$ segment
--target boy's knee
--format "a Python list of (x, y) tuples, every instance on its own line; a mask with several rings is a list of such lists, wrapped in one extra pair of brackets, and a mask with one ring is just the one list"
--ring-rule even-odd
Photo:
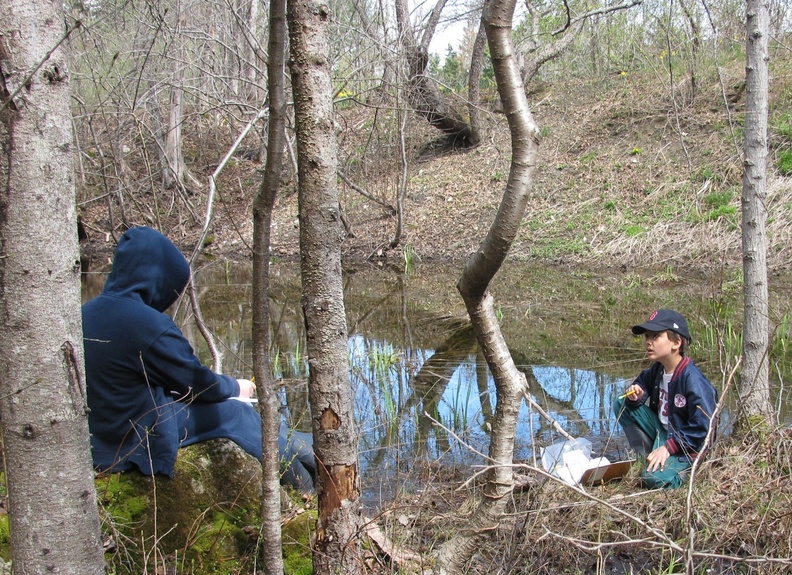
[(680, 461), (678, 465), (667, 466), (665, 469), (653, 471), (652, 472), (645, 470), (641, 473), (641, 479), (643, 484), (646, 488), (653, 489), (663, 488), (664, 489), (675, 489), (683, 486), (688, 478), (690, 466), (688, 462), (684, 462)]

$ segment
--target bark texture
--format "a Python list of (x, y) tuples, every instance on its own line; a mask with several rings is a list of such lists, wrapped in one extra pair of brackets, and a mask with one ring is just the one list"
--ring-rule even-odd
[(61, 3), (13, 0), (0, 4), (0, 66), (8, 91), (1, 101), (0, 143), (3, 149), (0, 172), (0, 365), (3, 375), (0, 387), (0, 412), (8, 493), (13, 571), (18, 574), (66, 573), (103, 574), (105, 570), (89, 442), (81, 326), (80, 268), (75, 201), (72, 174), (72, 142), (69, 75), (64, 52), (56, 48), (66, 35)]
[(337, 166), (337, 149), (332, 111), (332, 92), (328, 37), (330, 19), (329, 6), (320, 1), (300, 0), (288, 3), (288, 16), (291, 60), (290, 65), (296, 117), (299, 182), (298, 191), (303, 312), (305, 317), (309, 368), (309, 395), (317, 468), (318, 519), (313, 552), (314, 572), (318, 575), (329, 573), (363, 573), (359, 553), (361, 521), (357, 456), (357, 436), (355, 431), (352, 395), (348, 379), (347, 334), (341, 270), (341, 243), (345, 235), (341, 221), (336, 180)]
[(773, 414), (770, 398), (768, 353), (769, 349), (769, 308), (767, 274), (767, 245), (766, 224), (767, 220), (766, 191), (767, 130), (768, 112), (768, 68), (769, 12), (766, 0), (747, 0), (746, 107), (742, 209), (743, 270), (744, 276), (744, 322), (743, 333), (744, 343), (741, 388), (741, 401), (744, 419), (758, 417), (770, 422)]
[(497, 397), (497, 404), (492, 427), (489, 455), (492, 467), (487, 476), (481, 501), (465, 528), (440, 549), (435, 571), (442, 574), (463, 573), (469, 560), (492, 530), (496, 528), (504, 512), (514, 485), (512, 466), (516, 425), (523, 393), (527, 388), (525, 377), (517, 368), (512, 358), (496, 317), (494, 301), (488, 290), (490, 283), (502, 264), (515, 238), (526, 209), (529, 189), (538, 149), (538, 130), (530, 112), (516, 60), (511, 35), (511, 28), (515, 0), (495, 0), (487, 6), (484, 20), (498, 88), (512, 136), (512, 161), (507, 186), (495, 220), (480, 248), (468, 261), (457, 287), (465, 303), (481, 349), (495, 381)]
[(256, 380), (262, 424), (263, 451), (261, 512), (262, 516), (261, 539), (267, 543), (261, 547), (262, 563), (266, 574), (281, 575), (283, 570), (280, 500), (278, 436), (280, 419), (279, 401), (270, 354), (271, 347), (269, 302), (270, 280), (269, 271), (272, 212), (280, 183), (285, 137), (285, 113), (286, 107), (284, 81), (287, 33), (286, 18), (286, 0), (272, 0), (270, 4), (268, 55), (268, 87), (270, 110), (266, 160), (264, 176), (253, 206), (254, 227), (253, 238), (253, 367)]

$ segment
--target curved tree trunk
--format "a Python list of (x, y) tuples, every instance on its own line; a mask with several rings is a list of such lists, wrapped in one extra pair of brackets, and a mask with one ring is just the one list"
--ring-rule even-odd
[(13, 573), (24, 574), (73, 573), (102, 575), (105, 569), (89, 441), (80, 306), (80, 265), (73, 175), (69, 69), (64, 51), (58, 47), (66, 38), (62, 3), (13, 0), (0, 3), (0, 145), (0, 331), (0, 416), (5, 464)]
[(352, 393), (348, 377), (347, 334), (341, 268), (341, 244), (345, 236), (338, 202), (337, 173), (337, 147), (334, 130), (328, 36), (330, 17), (326, 4), (313, 0), (296, 0), (288, 3), (290, 61), (296, 120), (299, 178), (298, 191), (303, 312), (305, 317), (309, 368), (309, 394), (317, 469), (318, 514), (313, 553), (314, 572), (318, 575), (333, 573), (362, 574), (364, 566), (359, 554), (362, 522)]
[(429, 51), (419, 46), (413, 45), (405, 47), (409, 78), (408, 93), (411, 105), (417, 113), (426, 119), (430, 125), (438, 129), (448, 136), (454, 146), (463, 148), (472, 146), (472, 134), (471, 127), (451, 105), (439, 90), (435, 81), (426, 74), (429, 60)]
[(473, 554), (496, 526), (504, 511), (514, 484), (512, 470), (515, 432), (520, 404), (527, 385), (524, 375), (516, 367), (500, 329), (491, 295), (488, 290), (490, 282), (501, 266), (516, 236), (527, 206), (529, 188), (538, 150), (538, 130), (530, 112), (514, 53), (511, 31), (515, 0), (495, 0), (486, 8), (485, 23), (498, 89), (512, 134), (512, 160), (508, 183), (496, 218), (479, 250), (468, 261), (458, 285), (458, 289), (465, 303), (482, 350), (496, 384), (497, 404), (492, 429), (489, 456), (492, 467), (488, 474), (481, 503), (464, 530), (444, 545), (440, 551), (436, 568), (437, 573), (460, 573)]
[(469, 147), (473, 145), (471, 127), (440, 92), (435, 81), (427, 75), (429, 56), (428, 48), (437, 25), (446, 0), (438, 0), (429, 19), (419, 42), (416, 38), (409, 19), (409, 10), (407, 0), (395, 0), (395, 9), (401, 44), (407, 68), (408, 86), (408, 98), (415, 112), (423, 117), (434, 127), (446, 134), (455, 147)]
[(744, 275), (744, 344), (741, 389), (742, 420), (744, 424), (757, 417), (770, 423), (773, 411), (770, 400), (768, 355), (769, 347), (768, 292), (766, 254), (767, 250), (766, 223), (767, 219), (766, 194), (767, 125), (768, 113), (768, 54), (769, 18), (767, 0), (749, 0), (747, 4), (747, 39), (745, 149), (742, 206), (743, 269)]
[(270, 7), (268, 53), (268, 87), (270, 110), (266, 160), (264, 176), (253, 206), (253, 307), (252, 312), (253, 334), (253, 364), (262, 423), (262, 483), (261, 506), (262, 521), (260, 541), (265, 542), (260, 549), (264, 572), (268, 575), (281, 575), (283, 571), (280, 500), (278, 434), (280, 425), (279, 401), (270, 354), (270, 322), (269, 303), (270, 281), (269, 268), (272, 213), (280, 182), (285, 143), (285, 122), (286, 106), (284, 82), (287, 32), (286, 19), (286, 0), (271, 0)]

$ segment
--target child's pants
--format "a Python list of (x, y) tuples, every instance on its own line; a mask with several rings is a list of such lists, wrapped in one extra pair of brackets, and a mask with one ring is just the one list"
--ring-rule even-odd
[[(635, 425), (650, 437), (654, 438), (653, 451), (666, 443), (667, 437), (667, 431), (661, 423), (657, 414), (645, 403), (636, 407), (632, 407), (623, 399), (617, 399), (613, 402), (613, 410), (621, 427)], [(642, 482), (649, 488), (677, 488), (682, 486), (687, 478), (692, 462), (688, 456), (683, 454), (676, 454), (669, 457), (663, 468), (650, 472), (645, 467), (641, 474)]]

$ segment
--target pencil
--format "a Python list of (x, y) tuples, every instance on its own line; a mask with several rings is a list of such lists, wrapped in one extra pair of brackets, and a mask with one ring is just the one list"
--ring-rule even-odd
[(624, 394), (620, 395), (618, 399), (623, 399), (636, 393), (635, 389), (631, 389), (631, 390)]

